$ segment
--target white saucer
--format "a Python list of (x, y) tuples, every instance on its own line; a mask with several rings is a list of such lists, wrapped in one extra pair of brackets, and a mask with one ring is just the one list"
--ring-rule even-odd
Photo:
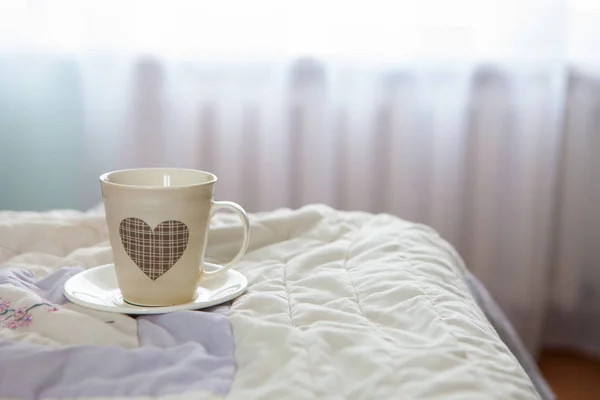
[[(160, 307), (137, 306), (124, 302), (118, 286), (113, 264), (108, 264), (83, 271), (68, 279), (64, 286), (64, 294), (71, 302), (87, 308), (103, 311), (126, 314), (162, 314), (177, 311), (202, 309), (220, 304), (236, 298), (244, 292), (247, 286), (247, 280), (244, 275), (231, 269), (225, 274), (200, 282), (195, 301), (179, 305)], [(206, 271), (214, 268), (212, 264), (206, 263)]]

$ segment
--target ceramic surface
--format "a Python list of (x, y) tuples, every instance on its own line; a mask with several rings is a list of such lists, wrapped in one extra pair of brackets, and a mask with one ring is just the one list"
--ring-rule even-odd
[[(231, 300), (241, 295), (247, 287), (247, 280), (244, 275), (234, 270), (229, 270), (225, 273), (212, 278), (200, 281), (193, 301), (179, 305), (167, 306), (138, 306), (130, 304), (124, 301), (119, 289), (113, 263), (83, 271), (72, 277), (65, 283), (64, 290), (65, 296), (72, 302), (81, 306), (96, 310), (127, 314), (162, 314), (176, 311), (201, 309), (217, 305)], [(205, 270), (213, 270), (220, 267), (206, 262)]]

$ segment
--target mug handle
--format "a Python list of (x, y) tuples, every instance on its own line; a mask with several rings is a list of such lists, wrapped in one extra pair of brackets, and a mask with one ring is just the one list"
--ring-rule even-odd
[(209, 223), (211, 218), (219, 209), (227, 209), (232, 211), (239, 216), (243, 226), (244, 233), (242, 245), (235, 257), (229, 262), (223, 266), (219, 266), (215, 264), (205, 262), (204, 264), (209, 264), (219, 268), (213, 271), (208, 272), (203, 269), (202, 273), (200, 277), (201, 279), (205, 277), (210, 278), (228, 271), (237, 262), (244, 256), (248, 247), (250, 239), (250, 224), (249, 219), (244, 209), (236, 203), (229, 201), (213, 201), (210, 212)]

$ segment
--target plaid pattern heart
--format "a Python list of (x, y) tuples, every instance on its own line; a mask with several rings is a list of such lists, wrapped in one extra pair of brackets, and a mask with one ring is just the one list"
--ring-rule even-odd
[(125, 250), (134, 263), (152, 280), (156, 280), (170, 269), (182, 256), (187, 246), (189, 238), (189, 231), (186, 225), (179, 221), (170, 220), (162, 222), (153, 230), (147, 223), (140, 219), (136, 218), (127, 218), (121, 221), (119, 232)]

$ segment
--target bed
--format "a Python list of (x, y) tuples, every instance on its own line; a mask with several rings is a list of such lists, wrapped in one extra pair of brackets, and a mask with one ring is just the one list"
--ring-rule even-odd
[[(454, 249), (431, 228), (388, 215), (338, 211), (323, 205), (310, 205), (297, 210), (284, 209), (252, 215), (252, 242), (246, 257), (236, 267), (250, 282), (246, 292), (234, 301), (205, 310), (134, 317), (85, 309), (67, 301), (61, 290), (65, 280), (82, 270), (112, 262), (102, 208), (86, 211), (0, 212), (0, 398), (29, 399), (347, 399), (551, 399), (552, 394), (483, 286), (470, 274)], [(241, 237), (236, 217), (226, 214), (213, 217), (207, 257), (214, 261), (228, 260), (238, 248)]]

